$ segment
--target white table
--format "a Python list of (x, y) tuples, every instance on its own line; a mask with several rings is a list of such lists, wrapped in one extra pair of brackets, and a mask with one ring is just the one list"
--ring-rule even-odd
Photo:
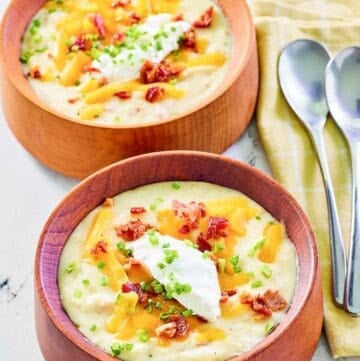
[[(33, 271), (34, 257), (37, 241), (44, 223), (55, 206), (71, 188), (78, 182), (60, 175), (46, 168), (26, 152), (17, 142), (8, 128), (0, 107), (0, 201), (0, 340), (0, 361), (38, 361), (43, 360), (36, 338), (34, 322), (33, 295)], [(246, 162), (266, 171), (270, 172), (266, 159), (260, 144), (255, 126), (253, 123), (240, 140), (227, 151), (227, 155)], [(313, 361), (323, 361), (332, 360), (324, 337), (320, 343)], [(0, 0), (0, 18), (3, 13), (10, 0)], [(352, 360), (360, 361), (360, 357)]]

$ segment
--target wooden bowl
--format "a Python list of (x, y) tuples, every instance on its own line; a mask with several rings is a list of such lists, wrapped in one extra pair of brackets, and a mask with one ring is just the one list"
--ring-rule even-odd
[(289, 236), (296, 247), (299, 265), (297, 286), (291, 307), (276, 330), (251, 351), (233, 359), (233, 361), (255, 360), (260, 361), (276, 360), (283, 361), (309, 361), (314, 352), (321, 333), (323, 317), (321, 289), (318, 258), (314, 235), (306, 216), (291, 195), (269, 177), (249, 165), (217, 155), (198, 152), (175, 152), (152, 153), (119, 162), (100, 171), (85, 180), (72, 190), (51, 215), (42, 233), (37, 250), (35, 269), (35, 307), (37, 336), (44, 356), (47, 361), (71, 360), (84, 361), (96, 360), (109, 361), (114, 359), (84, 338), (68, 317), (61, 305), (57, 283), (57, 274), (59, 259), (63, 248), (69, 236), (84, 217), (107, 198), (136, 187), (157, 182), (176, 180), (193, 180), (209, 182), (238, 190), (260, 204), (275, 217), (284, 222)]
[(2, 100), (4, 113), (10, 128), (20, 143), (33, 155), (46, 165), (64, 174), (77, 178), (82, 178), (107, 165), (127, 157), (154, 151), (183, 149), (200, 150), (221, 153), (237, 139), (251, 120), (257, 98), (259, 78), (255, 31), (251, 15), (245, 0), (222, 0), (218, 1), (229, 20), (234, 36), (233, 55), (225, 81), (220, 88), (206, 100), (180, 117), (141, 125), (107, 126), (81, 122), (65, 116), (51, 109), (37, 97), (23, 74), (19, 59), (21, 38), (30, 20), (45, 0), (12, 0), (2, 22), (0, 33), (0, 71)]

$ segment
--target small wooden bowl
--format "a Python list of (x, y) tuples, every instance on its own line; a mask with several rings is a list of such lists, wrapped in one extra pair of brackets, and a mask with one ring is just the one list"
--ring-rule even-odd
[(86, 340), (70, 320), (61, 305), (57, 283), (57, 274), (59, 259), (63, 248), (69, 236), (84, 217), (107, 198), (136, 187), (157, 182), (176, 180), (190, 180), (205, 181), (238, 190), (260, 204), (275, 217), (284, 222), (289, 236), (296, 247), (299, 265), (297, 286), (290, 310), (275, 331), (251, 351), (233, 359), (233, 361), (255, 360), (260, 361), (276, 360), (281, 361), (309, 361), (313, 355), (321, 333), (323, 317), (322, 300), (318, 258), (314, 235), (306, 216), (291, 195), (269, 177), (254, 168), (243, 163), (213, 154), (197, 152), (164, 152), (140, 156), (117, 163), (102, 170), (83, 181), (63, 200), (50, 217), (42, 233), (37, 250), (35, 269), (35, 303), (37, 336), (44, 356), (47, 361), (71, 360), (83, 361), (98, 360), (109, 361), (114, 359)]
[(0, 32), (0, 73), (3, 110), (9, 126), (20, 143), (32, 154), (46, 165), (64, 174), (77, 178), (82, 178), (107, 165), (127, 157), (155, 151), (184, 149), (199, 150), (221, 153), (239, 137), (250, 121), (255, 107), (258, 90), (259, 76), (255, 32), (251, 15), (245, 0), (222, 0), (218, 1), (229, 20), (234, 36), (233, 55), (226, 78), (220, 88), (206, 100), (180, 117), (141, 125), (107, 126), (81, 122), (65, 116), (51, 109), (38, 98), (24, 76), (19, 60), (21, 38), (30, 20), (45, 0), (12, 0), (3, 20)]

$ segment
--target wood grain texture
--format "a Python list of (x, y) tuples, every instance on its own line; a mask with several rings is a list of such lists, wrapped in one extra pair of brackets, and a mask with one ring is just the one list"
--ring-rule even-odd
[(35, 292), (37, 336), (46, 361), (66, 361), (70, 360), (85, 361), (96, 360), (109, 361), (114, 359), (100, 350), (83, 337), (67, 316), (61, 305), (57, 283), (57, 273), (59, 260), (63, 247), (71, 233), (84, 217), (107, 198), (136, 187), (157, 182), (177, 180), (190, 180), (205, 181), (238, 190), (260, 204), (276, 218), (284, 222), (289, 236), (296, 248), (299, 262), (298, 282), (290, 310), (275, 331), (251, 351), (232, 360), (235, 361), (267, 361), (271, 360), (284, 361), (310, 361), (321, 334), (323, 314), (318, 258), (314, 235), (310, 225), (302, 210), (290, 194), (265, 174), (246, 164), (213, 154), (197, 152), (179, 152), (164, 152), (144, 155), (122, 161), (104, 169), (83, 181), (63, 200), (50, 217), (42, 233), (37, 250), (35, 269)]
[(221, 87), (208, 99), (182, 117), (140, 126), (104, 126), (78, 122), (62, 115), (49, 108), (37, 98), (22, 73), (19, 58), (21, 37), (28, 23), (44, 0), (13, 0), (4, 17), (0, 33), (0, 60), (2, 65), (0, 69), (2, 102), (5, 116), (12, 131), (20, 143), (33, 155), (46, 165), (64, 174), (77, 178), (82, 178), (107, 165), (130, 156), (156, 151), (181, 149), (198, 150), (221, 153), (240, 136), (250, 121), (256, 104), (259, 82), (259, 75), (255, 31), (251, 15), (245, 0), (218, 0), (230, 22), (234, 36), (233, 56), (230, 62), (229, 71)]

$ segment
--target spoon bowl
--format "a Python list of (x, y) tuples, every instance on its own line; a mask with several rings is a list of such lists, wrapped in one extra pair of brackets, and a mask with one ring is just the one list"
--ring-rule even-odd
[(326, 103), (324, 81), (324, 71), (330, 59), (329, 51), (321, 44), (315, 41), (309, 40), (296, 40), (284, 48), (279, 61), (279, 76), (282, 89), (287, 100), (299, 118), (302, 119), (305, 125), (310, 128), (321, 127), (325, 124), (328, 112), (328, 108)]
[(340, 52), (328, 65), (326, 71), (326, 94), (329, 108), (334, 119), (343, 133), (348, 142), (351, 154), (352, 162), (352, 220), (349, 259), (346, 281), (344, 305), (346, 310), (352, 315), (356, 316), (360, 316), (360, 174), (360, 81), (360, 47), (350, 47)]

